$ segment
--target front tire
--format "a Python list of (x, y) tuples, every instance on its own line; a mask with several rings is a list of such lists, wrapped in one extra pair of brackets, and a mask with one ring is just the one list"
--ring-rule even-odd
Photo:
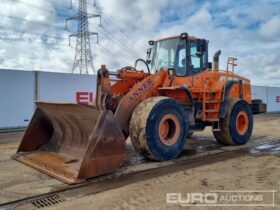
[(133, 145), (136, 150), (141, 154), (150, 159), (163, 161), (164, 160), (168, 160), (176, 158), (182, 151), (185, 144), (188, 133), (188, 125), (186, 116), (183, 107), (174, 100), (170, 98), (166, 97), (152, 97), (140, 103), (135, 109), (132, 116), (130, 123), (130, 137)]
[(241, 145), (246, 144), (249, 140), (251, 136), (253, 128), (253, 116), (251, 108), (247, 102), (243, 100), (237, 99), (230, 99), (229, 104), (227, 108), (226, 115), (224, 119), (220, 119), (220, 131), (213, 131), (213, 133), (217, 141), (222, 144), (227, 145)]

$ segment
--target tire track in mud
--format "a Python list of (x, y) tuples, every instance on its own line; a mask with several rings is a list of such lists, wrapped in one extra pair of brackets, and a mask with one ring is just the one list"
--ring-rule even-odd
[[(259, 167), (258, 166), (256, 177), (259, 182), (260, 185), (264, 186), (268, 185), (272, 185), (271, 179), (272, 175), (278, 173), (280, 167), (279, 166), (280, 165), (273, 167), (267, 167), (268, 164), (269, 166), (269, 162), (267, 159), (264, 164)], [(279, 162), (280, 164), (280, 159)], [(277, 168), (278, 167), (278, 170)], [(280, 178), (280, 175), (279, 176)]]

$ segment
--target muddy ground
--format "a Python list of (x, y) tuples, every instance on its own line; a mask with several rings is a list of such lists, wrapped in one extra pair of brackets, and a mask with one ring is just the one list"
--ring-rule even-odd
[[(226, 207), (227, 209), (279, 209), (280, 199), (279, 193), (280, 189), (280, 114), (255, 115), (255, 122), (253, 135), (251, 141), (247, 145), (238, 147), (223, 147), (215, 142), (210, 128), (202, 132), (195, 133), (185, 146), (185, 151), (177, 160), (160, 163), (148, 161), (136, 153), (128, 141), (128, 158), (125, 162), (124, 166), (115, 173), (109, 176), (105, 176), (89, 180), (88, 183), (92, 183), (114, 177), (120, 177), (129, 174), (137, 173), (158, 168), (164, 168), (163, 170), (147, 175), (136, 176), (132, 179), (127, 179), (124, 185), (108, 190), (93, 194), (89, 193), (74, 197), (57, 205), (51, 206), (45, 209), (141, 209), (193, 209), (196, 205), (195, 209), (224, 209), (224, 207), (198, 207), (198, 202), (193, 202), (191, 207), (182, 206), (179, 204), (166, 204), (166, 193), (207, 193), (214, 190), (260, 190), (264, 191), (277, 190), (274, 194), (276, 206), (258, 207), (249, 206), (245, 207)], [(10, 156), (15, 153), (21, 138), (24, 132), (18, 132), (16, 133), (4, 133), (0, 134), (0, 204), (26, 198), (32, 196), (55, 191), (69, 187), (61, 182), (17, 162), (11, 159)], [(16, 209), (33, 209), (31, 205), (19, 207)], [(215, 154), (225, 153), (227, 150), (232, 156), (227, 155), (215, 156)], [(236, 152), (243, 148), (248, 148), (244, 153)], [(267, 203), (271, 203), (271, 198), (265, 197)], [(199, 162), (192, 167), (192, 160)]]

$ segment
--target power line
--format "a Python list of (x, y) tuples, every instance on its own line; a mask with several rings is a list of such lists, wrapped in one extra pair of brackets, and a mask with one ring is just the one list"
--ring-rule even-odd
[[(119, 30), (116, 31), (116, 32), (120, 32), (118, 33), (118, 37), (120, 35), (125, 39), (128, 41), (130, 41), (132, 43), (137, 43), (135, 41), (130, 38), (128, 38), (128, 36), (126, 34)], [(106, 22), (111, 25), (113, 24), (110, 24), (110, 23), (105, 17), (104, 22)], [(115, 31), (117, 29), (112, 28), (111, 32), (112, 30), (115, 34)]]
[[(130, 65), (130, 64), (127, 60), (127, 59), (120, 55), (111, 51), (107, 48), (105, 46), (99, 45), (100, 46), (97, 50), (102, 53), (102, 54), (107, 56), (110, 60), (115, 61), (119, 61), (120, 64)], [(4, 37), (0, 37), (1, 40), (13, 41), (17, 42), (21, 42), (23, 40), (21, 39), (17, 39)], [(57, 44), (51, 43), (52, 46), (54, 46), (50, 49), (46, 49), (43, 51), (50, 50), (59, 49)], [(45, 43), (38, 43), (32, 42), (32, 45), (36, 45), (41, 47), (46, 45), (43, 44)], [(14, 57), (9, 57), (8, 59), (12, 60), (16, 59)], [(102, 63), (100, 59), (96, 58), (94, 59), (98, 60), (101, 64)], [(59, 44), (62, 46), (69, 46), (66, 44)], [(36, 65), (37, 64), (33, 62), (32, 65)], [(43, 68), (51, 68), (49, 67), (51, 66), (46, 67), (46, 66)], [(29, 40), (26, 41), (30, 42)], [(7, 59), (6, 55), (5, 58)], [(52, 68), (54, 68), (54, 67), (50, 67)], [(55, 68), (57, 68), (56, 66)]]
[(65, 32), (65, 28), (60, 27), (45, 23), (35, 21), (27, 20), (23, 18), (18, 17), (9, 15), (6, 15), (0, 14), (1, 17), (8, 17), (8, 18), (24, 22), (26, 22), (30, 23), (44, 26), (57, 29), (60, 30), (64, 30)]
[(106, 15), (100, 10), (99, 10), (105, 18), (105, 21), (107, 18), (107, 22), (110, 22), (122, 35), (131, 41), (135, 43), (136, 38), (135, 40), (133, 40), (131, 35), (129, 35), (122, 30), (121, 27), (120, 27), (114, 22)]
[(50, 38), (58, 40), (60, 40), (64, 39), (63, 36), (46, 35), (45, 34), (33, 32), (24, 30), (17, 29), (13, 27), (7, 26), (2, 26), (2, 29), (12, 30), (13, 31), (25, 34), (29, 34), (34, 36), (38, 36), (42, 38)]
[[(94, 1), (93, 5), (91, 4), (87, 4), (91, 6), (94, 6), (102, 15), (102, 17), (105, 17), (105, 22), (107, 18), (107, 22), (111, 23), (111, 25), (113, 25), (123, 36), (126, 40), (128, 39), (134, 43), (137, 42), (131, 38), (131, 35), (126, 34), (117, 24), (110, 19), (110, 17), (109, 17), (100, 9), (96, 6), (96, 1), (94, 0)], [(125, 44), (117, 38), (114, 39), (118, 41), (118, 42), (122, 42), (120, 43), (125, 46), (125, 48), (129, 50), (130, 51), (133, 49), (130, 49), (130, 48), (125, 45), (127, 44)], [(113, 34), (111, 33), (106, 30), (106, 34), (107, 33), (111, 35)], [(105, 30), (104, 26), (102, 29)], [(134, 53), (136, 52), (132, 51), (132, 53)], [(134, 55), (138, 56), (136, 54)]]
[[(47, 12), (51, 14), (55, 14), (55, 11), (51, 10), (46, 10), (46, 8), (42, 7), (32, 4), (26, 2), (21, 0), (18, 0), (17, 3), (20, 3), (36, 9), (42, 11)], [(61, 15), (66, 16), (69, 14), (64, 13), (66, 14), (59, 13)]]
[(115, 58), (117, 58), (124, 63), (129, 64), (126, 59), (119, 55), (115, 53), (114, 53), (106, 48), (102, 46), (100, 47), (103, 47), (98, 50), (103, 51), (103, 53), (107, 55), (108, 54), (114, 57)]
[[(50, 50), (59, 49), (58, 46), (68, 46), (68, 44), (59, 44), (59, 45), (56, 43), (38, 43), (31, 41), (28, 39), (22, 39), (6, 37), (0, 37), (0, 40), (3, 40), (17, 42), (22, 42), (23, 40), (27, 40), (27, 42), (32, 42), (32, 45), (36, 45), (42, 47), (48, 47), (45, 45), (50, 45), (54, 46), (50, 49), (43, 49), (46, 50)], [(98, 52), (99, 51), (103, 52), (101, 53), (108, 56), (109, 58), (110, 59), (115, 61), (116, 60), (121, 61), (121, 63), (125, 63), (125, 64), (129, 65), (129, 64), (125, 58), (115, 53), (114, 53), (104, 46), (100, 45), (99, 44), (100, 48), (98, 48)], [(7, 59), (15, 59), (11, 57)], [(99, 58), (98, 60), (100, 61)], [(6, 56), (5, 58), (7, 58)]]
[(125, 49), (131, 53), (136, 57), (138, 57), (140, 56), (136, 54), (135, 51), (134, 51), (125, 44), (122, 41), (115, 37), (111, 35), (111, 33), (107, 31), (104, 27), (101, 26), (101, 30), (102, 28), (104, 32), (103, 31), (103, 35), (107, 36), (106, 37), (114, 42), (120, 46), (120, 47)]
[[(33, 40), (35, 39), (30, 38), (26, 38), (10, 37), (4, 37), (0, 35), (0, 40), (11, 41), (19, 42), (24, 41), (34, 44), (44, 46), (59, 46), (57, 45), (62, 46), (69, 47), (69, 44), (66, 39), (62, 40), (61, 42), (65, 41), (65, 43), (58, 43), (42, 42), (38, 43)], [(25, 31), (21, 31), (19, 32), (23, 32)], [(73, 48), (71, 45), (70, 47)], [(42, 36), (44, 36), (43, 34)], [(50, 37), (49, 35), (48, 37)]]
[[(136, 55), (138, 58), (139, 54), (142, 54), (142, 52), (138, 51), (139, 50), (135, 51), (135, 43), (133, 40), (133, 50), (130, 46), (126, 45), (129, 43), (125, 42), (125, 43), (118, 38), (120, 37), (117, 37), (114, 33), (110, 33), (108, 30), (103, 27), (103, 29), (101, 26), (101, 30), (102, 29), (107, 33), (111, 35), (119, 42), (127, 48), (125, 49), (129, 49), (128, 50), (133, 52), (135, 56)], [(126, 40), (128, 39), (123, 36), (126, 41), (128, 41)]]
[(61, 4), (56, 3), (55, 1), (49, 0), (47, 0), (53, 4), (66, 9), (71, 10), (72, 10), (71, 5), (68, 7)]
[(32, 45), (43, 46), (43, 47), (52, 46), (52, 49), (60, 49), (56, 46), (63, 46), (65, 47), (69, 45), (65, 43), (64, 44), (60, 43), (59, 44), (57, 43), (40, 42), (36, 42), (30, 38), (31, 39), (23, 38), (19, 38), (5, 37), (1, 37), (0, 35), (0, 40), (2, 40), (14, 42), (20, 42), (24, 43), (23, 41), (30, 43), (28, 44), (32, 43)]
[[(96, 6), (96, 1), (94, 0), (94, 4), (90, 6), (94, 6), (102, 15), (102, 17), (105, 17), (105, 21), (110, 22), (123, 36), (126, 40), (128, 39), (134, 43), (134, 45), (136, 41), (131, 38), (131, 36), (125, 33), (124, 32), (118, 25), (114, 22), (100, 9)], [(129, 47), (118, 38), (117, 38), (113, 35), (112, 34), (114, 33), (111, 33), (103, 27), (100, 28), (106, 32), (104, 33), (110, 34), (110, 37), (104, 35), (108, 38), (113, 41), (111, 37), (112, 35), (114, 39), (121, 44), (124, 48), (132, 53), (137, 57), (139, 57), (137, 53)], [(141, 52), (140, 54), (142, 54)]]
[(93, 6), (105, 17), (105, 21), (107, 18), (107, 21), (111, 23), (117, 30), (127, 38), (131, 40), (131, 41), (135, 43), (135, 42), (137, 39), (135, 36), (133, 40), (132, 37), (133, 35), (126, 33), (117, 23), (112, 20), (113, 18), (111, 17), (110, 19), (109, 15), (106, 15), (103, 10), (96, 6), (96, 3), (93, 3), (95, 4), (91, 6)]
[(130, 57), (131, 56), (135, 56), (133, 55), (127, 50), (126, 49), (124, 46), (117, 42), (105, 33), (103, 32), (101, 32), (101, 35), (110, 40), (114, 43), (113, 44), (117, 45), (119, 48), (123, 49), (122, 52), (123, 52), (129, 56)]

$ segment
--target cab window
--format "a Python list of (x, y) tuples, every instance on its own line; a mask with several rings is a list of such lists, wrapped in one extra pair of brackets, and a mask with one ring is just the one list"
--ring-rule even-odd
[(179, 76), (184, 76), (186, 73), (186, 51), (185, 47), (183, 48), (181, 48), (178, 52), (178, 57), (175, 68), (176, 68), (176, 74)]
[(191, 41), (190, 50), (190, 58), (191, 56), (190, 63), (190, 70), (191, 74), (195, 74), (200, 72), (204, 70), (207, 66), (207, 51), (203, 53), (197, 51), (197, 45), (198, 45), (197, 41)]
[(186, 41), (179, 38), (173, 38), (175, 39), (170, 39), (157, 42), (155, 44), (153, 48), (153, 55), (151, 63), (151, 66), (152, 72), (156, 72), (164, 69), (166, 70), (169, 68), (175, 68), (178, 75), (185, 75), (186, 73), (185, 56), (186, 58)]

